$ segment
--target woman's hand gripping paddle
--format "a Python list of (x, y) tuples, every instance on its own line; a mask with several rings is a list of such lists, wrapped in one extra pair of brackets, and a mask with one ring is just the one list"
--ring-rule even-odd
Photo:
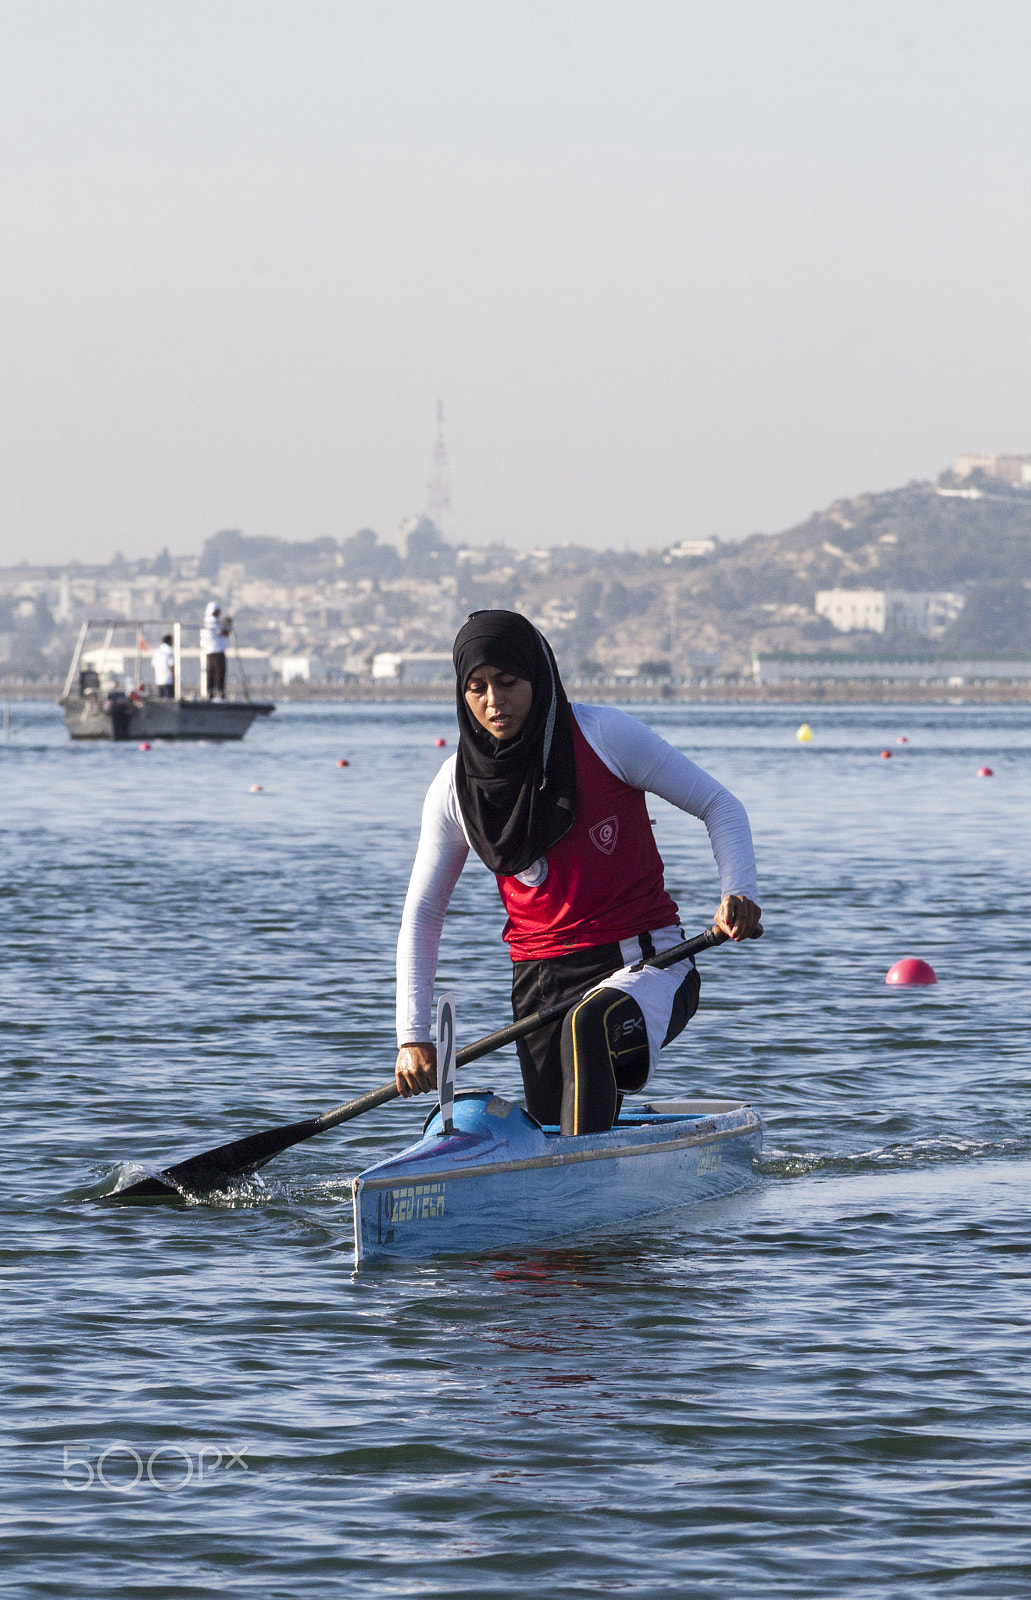
[[(260, 1169), (286, 1149), (400, 1097), (394, 1080), (319, 1116), (250, 1135), (188, 1159), (101, 1198), (104, 1204), (137, 1203), (153, 1200), (198, 1199), (230, 1188), (233, 1183)], [(449, 1102), (453, 1105), (453, 1071), (512, 1042), (561, 1017), (584, 997), (578, 996), (549, 1007), (513, 1023), (459, 1051), (454, 1051), (454, 1007), (450, 1005), (450, 1049), (453, 1059)], [(649, 959), (648, 965), (664, 968), (728, 941), (727, 934), (714, 927)], [(441, 1012), (450, 997), (444, 996), (438, 1009), (438, 1041), (445, 1041), (441, 1029)], [(760, 925), (750, 937), (762, 937)], [(445, 1068), (439, 1069), (444, 1083)]]

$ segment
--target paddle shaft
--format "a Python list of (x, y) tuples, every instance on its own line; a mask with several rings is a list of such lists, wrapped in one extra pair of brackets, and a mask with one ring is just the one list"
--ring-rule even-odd
[[(199, 1195), (208, 1193), (262, 1167), (282, 1151), (400, 1097), (394, 1080), (319, 1116), (247, 1136), (174, 1165), (157, 1176), (149, 1176), (106, 1197), (108, 1203), (129, 1203), (167, 1197), (170, 1193)], [(581, 994), (527, 1016), (457, 1052), (455, 1065), (465, 1065), (562, 1017), (585, 996)], [(714, 928), (648, 959), (648, 964), (662, 969), (726, 941), (728, 936)], [(761, 926), (751, 937), (761, 936)]]
[[(462, 1067), (562, 1017), (582, 1000), (596, 985), (592, 984), (584, 993), (552, 1005), (516, 1021), (456, 1052), (456, 1067)], [(357, 1098), (314, 1119), (319, 1125), (318, 1131), (336, 1126), (400, 1096), (395, 1084), (391, 1083)], [(665, 968), (727, 941), (729, 936), (712, 926), (702, 934), (647, 959), (646, 965)]]

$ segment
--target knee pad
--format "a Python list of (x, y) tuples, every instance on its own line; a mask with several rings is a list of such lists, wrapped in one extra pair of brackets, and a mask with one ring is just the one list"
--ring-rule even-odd
[(649, 1072), (649, 1047), (644, 1015), (638, 1002), (630, 995), (615, 989), (602, 989), (576, 1008), (572, 1021), (579, 1049), (604, 1058), (609, 1064), (617, 1091), (632, 1092), (643, 1087)]

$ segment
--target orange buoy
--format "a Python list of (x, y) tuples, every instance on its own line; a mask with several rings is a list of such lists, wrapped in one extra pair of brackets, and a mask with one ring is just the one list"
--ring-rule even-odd
[(442, 748), (446, 747), (446, 740), (442, 737), (438, 737), (435, 741), (435, 748)]
[(994, 775), (993, 769), (992, 768), (984, 766), (979, 769), (978, 768), (977, 777), (990, 777)]
[(900, 745), (908, 744), (908, 737), (904, 735), (899, 735), (896, 742)]
[(880, 758), (883, 760), (887, 760), (892, 758), (892, 751), (885, 749), (880, 752)]
[(336, 764), (338, 768), (345, 768), (349, 766), (349, 761), (346, 759), (339, 759)]
[(252, 784), (249, 789), (249, 793), (263, 793), (263, 786), (258, 784)]
[(151, 743), (143, 740), (138, 747), (141, 752), (146, 751), (150, 751), (152, 747)]
[(896, 962), (889, 970), (885, 979), (886, 984), (894, 986), (926, 986), (936, 984), (938, 980), (933, 968), (926, 962), (918, 958), (905, 958)]

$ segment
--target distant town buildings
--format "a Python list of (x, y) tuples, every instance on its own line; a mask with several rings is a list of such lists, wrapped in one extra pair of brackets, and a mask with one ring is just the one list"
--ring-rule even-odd
[(325, 674), (322, 663), (317, 657), (305, 655), (301, 656), (274, 656), (270, 658), (271, 669), (280, 679), (284, 686), (294, 682), (321, 683), (325, 681)]
[[(453, 683), (449, 643), (470, 612), (498, 607), (520, 611), (546, 633), (570, 682), (595, 685), (712, 683), (750, 673), (753, 654), (825, 650), (833, 628), (841, 656), (853, 659), (861, 639), (893, 641), (884, 656), (931, 655), (917, 643), (945, 638), (949, 649), (1031, 652), (1031, 456), (967, 455), (936, 484), (922, 483), (840, 502), (781, 535), (754, 535), (736, 544), (701, 535), (650, 549), (450, 544), (431, 514), (408, 519), (396, 543), (365, 527), (347, 536), (295, 541), (225, 529), (208, 537), (199, 555), (117, 556), (105, 564), (30, 565), (0, 568), (0, 685), (61, 683), (83, 621), (117, 619), (128, 647), (97, 664), (113, 676), (145, 681), (150, 665), (136, 633), (150, 644), (165, 630), (147, 619), (175, 619), (182, 627), (184, 684), (197, 674), (200, 621), (207, 603), (217, 598), (232, 616), (247, 681), (293, 684), (300, 693), (317, 685), (440, 686)], [(953, 496), (945, 515), (937, 495)], [(929, 587), (951, 581), (956, 593)], [(962, 611), (964, 628), (949, 631)]]
[(913, 592), (867, 588), (817, 590), (814, 608), (817, 615), (827, 618), (838, 632), (864, 631), (881, 634), (910, 632), (926, 638), (940, 637), (963, 610), (964, 595), (950, 592)]
[(683, 539), (669, 548), (666, 553), (664, 560), (669, 563), (676, 559), (689, 559), (701, 557), (711, 554), (716, 550), (717, 543), (714, 538)]
[(372, 657), (371, 674), (373, 681), (415, 684), (452, 684), (454, 676), (453, 658), (451, 652), (379, 652)]
[(1031, 487), (1031, 455), (993, 454), (971, 454), (959, 455), (954, 465), (953, 471), (956, 478), (963, 480), (978, 472), (1006, 483), (1012, 487)]
[(813, 654), (798, 656), (785, 654), (778, 656), (756, 655), (753, 660), (753, 679), (759, 685), (867, 682), (941, 684), (957, 688), (970, 684), (1031, 683), (1031, 660), (1000, 660), (937, 658), (903, 660), (841, 655), (835, 659)]

